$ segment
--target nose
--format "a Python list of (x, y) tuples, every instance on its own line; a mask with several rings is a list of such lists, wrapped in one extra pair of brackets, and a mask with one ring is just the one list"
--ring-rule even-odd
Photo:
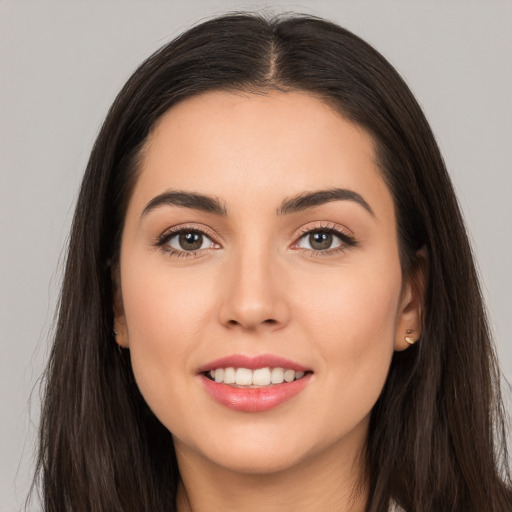
[(286, 287), (283, 270), (276, 259), (272, 257), (271, 251), (264, 251), (261, 247), (257, 250), (240, 250), (227, 264), (229, 268), (229, 274), (222, 284), (222, 300), (219, 311), (220, 321), (224, 326), (233, 329), (241, 329), (251, 331), (273, 331), (284, 327), (289, 321), (289, 306), (286, 296)]

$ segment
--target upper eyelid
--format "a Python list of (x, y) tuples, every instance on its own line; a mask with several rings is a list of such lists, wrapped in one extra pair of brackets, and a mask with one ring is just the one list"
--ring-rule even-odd
[(214, 243), (219, 243), (219, 238), (210, 228), (203, 226), (198, 226), (194, 224), (185, 224), (181, 225), (175, 226), (165, 229), (157, 238), (157, 243), (163, 240), (167, 241), (174, 236), (182, 232), (192, 231), (199, 232), (204, 235), (211, 239)]
[(302, 227), (293, 235), (294, 239), (298, 239), (309, 233), (322, 230), (329, 231), (336, 233), (337, 232), (350, 238), (354, 238), (354, 233), (349, 229), (344, 226), (338, 224), (333, 222), (323, 221), (318, 221), (315, 223), (306, 225)]

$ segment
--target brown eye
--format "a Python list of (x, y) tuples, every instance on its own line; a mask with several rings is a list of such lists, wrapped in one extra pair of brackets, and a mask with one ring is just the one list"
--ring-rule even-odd
[(309, 243), (312, 249), (319, 250), (325, 250), (330, 248), (333, 240), (333, 235), (330, 233), (321, 232), (317, 232), (309, 235)]
[(202, 245), (203, 239), (202, 235), (198, 233), (184, 233), (179, 235), (179, 244), (182, 249), (187, 250), (196, 250), (200, 249), (201, 245)]
[(341, 237), (329, 231), (318, 230), (307, 233), (299, 240), (298, 245), (301, 248), (316, 251), (325, 251), (336, 248), (342, 245), (343, 241)]
[(185, 251), (194, 251), (209, 248), (213, 246), (213, 242), (206, 236), (200, 232), (192, 231), (184, 231), (176, 234), (168, 240), (167, 244), (174, 249)]

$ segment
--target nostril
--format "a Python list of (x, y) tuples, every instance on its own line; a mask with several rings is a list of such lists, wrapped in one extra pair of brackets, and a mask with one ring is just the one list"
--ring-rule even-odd
[[(270, 318), (271, 319), (267, 319), (261, 322), (262, 324), (271, 325), (275, 325), (278, 323), (277, 320)], [(242, 324), (243, 323), (236, 320), (232, 319), (228, 321), (227, 324), (231, 326), (235, 326), (242, 325)]]

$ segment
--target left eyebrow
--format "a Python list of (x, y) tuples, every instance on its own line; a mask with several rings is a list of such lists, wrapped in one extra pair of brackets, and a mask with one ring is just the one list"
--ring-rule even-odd
[(341, 188), (328, 189), (311, 192), (306, 192), (285, 200), (277, 210), (277, 215), (284, 215), (298, 212), (333, 201), (344, 200), (353, 201), (360, 205), (375, 218), (375, 213), (368, 203), (364, 200), (362, 196), (352, 190)]

